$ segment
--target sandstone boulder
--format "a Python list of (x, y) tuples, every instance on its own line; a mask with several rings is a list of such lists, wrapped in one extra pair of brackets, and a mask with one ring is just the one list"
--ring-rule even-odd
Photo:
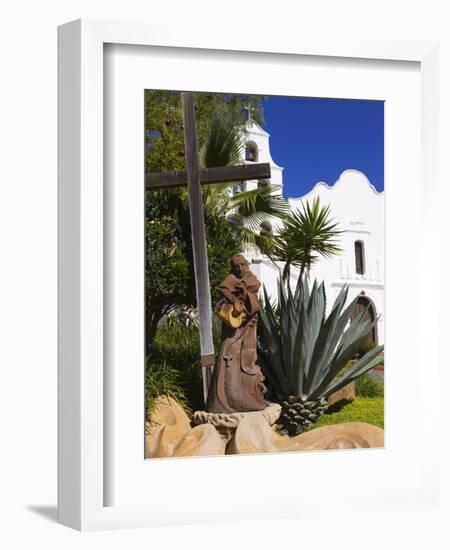
[(277, 434), (263, 416), (256, 413), (248, 413), (240, 422), (234, 435), (227, 446), (227, 454), (241, 454), (254, 453), (273, 452), (279, 450), (275, 444), (279, 439), (283, 439), (283, 436)]
[(161, 396), (156, 399), (156, 403), (151, 415), (150, 421), (146, 423), (146, 450), (145, 454), (146, 458), (161, 457), (167, 457), (172, 456), (173, 451), (176, 446), (191, 429), (190, 420), (186, 413), (176, 400), (166, 396)]
[(296, 451), (384, 447), (384, 430), (370, 424), (359, 422), (352, 422), (317, 428), (294, 437), (283, 436), (275, 432), (261, 416), (249, 414), (240, 423), (234, 436), (227, 447), (227, 454), (240, 454), (285, 451)]
[(177, 445), (174, 450), (172, 456), (175, 457), (199, 456), (224, 455), (226, 442), (220, 435), (216, 429), (210, 424), (201, 424), (190, 430)]
[(380, 428), (370, 424), (362, 422), (350, 422), (346, 423), (320, 427), (292, 438), (288, 441), (284, 443), (282, 450), (290, 451), (301, 450), (315, 450), (365, 448), (379, 448), (384, 446), (384, 430)]

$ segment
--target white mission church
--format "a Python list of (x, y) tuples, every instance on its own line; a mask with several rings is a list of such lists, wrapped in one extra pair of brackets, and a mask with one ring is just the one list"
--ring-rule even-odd
[[(330, 259), (320, 258), (312, 268), (310, 274), (310, 281), (316, 280), (325, 282), (328, 309), (330, 308), (339, 291), (345, 283), (349, 286), (348, 302), (358, 296), (358, 309), (369, 305), (369, 313), (372, 319), (379, 319), (371, 337), (377, 345), (384, 343), (384, 205), (384, 193), (377, 191), (364, 174), (356, 170), (350, 169), (344, 171), (332, 186), (322, 182), (317, 183), (310, 192), (301, 197), (288, 199), (293, 209), (299, 209), (303, 201), (311, 201), (318, 196), (322, 205), (330, 205), (331, 215), (345, 231), (340, 237), (340, 245), (343, 250), (342, 254), (334, 256)], [(269, 142), (269, 134), (252, 121), (247, 128), (245, 152), (242, 159), (243, 163), (260, 162), (268, 162), (271, 166), (271, 184), (279, 185), (282, 193), (283, 179), (283, 168), (277, 165), (271, 157)], [(266, 256), (259, 254), (245, 254), (251, 263), (252, 271), (266, 287), (270, 295), (277, 297), (277, 283), (279, 271)], [(248, 181), (235, 186), (234, 193), (258, 187), (258, 181)], [(298, 269), (291, 268), (291, 281), (294, 285), (298, 277)]]

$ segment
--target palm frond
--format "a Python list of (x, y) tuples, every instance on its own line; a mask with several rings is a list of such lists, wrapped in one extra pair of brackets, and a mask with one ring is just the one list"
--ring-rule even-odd
[(243, 147), (243, 138), (241, 130), (237, 127), (233, 126), (225, 126), (219, 119), (215, 119), (212, 124), (206, 141), (199, 154), (199, 161), (201, 166), (206, 168), (238, 164), (241, 159)]
[(285, 219), (290, 210), (289, 204), (280, 192), (280, 186), (267, 184), (255, 189), (245, 191), (237, 194), (230, 198), (229, 207), (238, 209), (243, 216), (251, 216), (259, 212), (263, 212), (272, 216)]

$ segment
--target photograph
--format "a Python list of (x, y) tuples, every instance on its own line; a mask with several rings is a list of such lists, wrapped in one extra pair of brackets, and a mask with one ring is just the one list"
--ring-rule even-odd
[(145, 230), (145, 459), (384, 447), (385, 207), (384, 184), (384, 101), (252, 95), (171, 90), (145, 90), (145, 106)]
[[(0, 548), (28, 550), (45, 543), (45, 550), (183, 549), (281, 548), (300, 542), (302, 548), (344, 550), (361, 542), (366, 550), (379, 550), (399, 543), (410, 550), (449, 550), (450, 486), (450, 413), (447, 405), (450, 374), (446, 337), (450, 327), (450, 269), (446, 207), (450, 202), (447, 161), (450, 139), (450, 45), (448, 2), (332, 2), (259, 2), (250, 7), (237, 0), (215, 5), (206, 1), (141, 2), (22, 0), (6, 3), (3, 11), (2, 162), (2, 367), (2, 522)], [(30, 144), (27, 131), (38, 132)]]

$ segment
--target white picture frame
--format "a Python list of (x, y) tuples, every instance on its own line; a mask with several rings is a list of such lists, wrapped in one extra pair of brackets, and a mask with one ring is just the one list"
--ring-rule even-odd
[[(232, 37), (226, 32), (196, 33), (179, 26), (169, 29), (161, 24), (87, 20), (79, 20), (59, 27), (58, 95), (59, 141), (58, 160), (59, 200), (59, 261), (58, 442), (58, 516), (60, 523), (82, 530), (118, 528), (211, 521), (219, 514), (222, 520), (269, 518), (268, 497), (261, 495), (244, 502), (237, 493), (235, 501), (209, 502), (199, 514), (192, 495), (170, 495), (183, 506), (168, 508), (128, 502), (126, 506), (105, 506), (105, 495), (110, 488), (106, 485), (104, 448), (105, 394), (109, 390), (104, 384), (104, 208), (103, 176), (104, 44), (120, 44), (206, 50), (212, 57), (217, 50), (290, 56), (304, 56), (367, 60), (406, 61), (420, 64), (421, 106), (421, 216), (424, 223), (437, 215), (432, 198), (437, 187), (436, 158), (438, 147), (437, 44), (431, 41), (360, 40), (277, 37), (269, 40), (255, 31)], [(390, 491), (388, 507), (431, 505), (436, 502), (439, 483), (434, 432), (437, 428), (437, 403), (430, 405), (427, 418), (432, 427), (426, 440), (426, 450), (417, 461), (417, 483)], [(286, 490), (285, 506), (277, 506), (277, 516), (307, 514), (312, 503), (326, 495), (330, 502), (345, 502), (351, 508), (351, 496), (318, 485), (315, 494), (308, 493), (308, 502), (297, 499), (293, 507), (294, 485)], [(423, 353), (426, 342), (430, 348), (427, 354), (427, 379), (436, 381), (438, 373), (437, 336), (423, 328), (419, 344)], [(420, 290), (419, 311), (421, 319), (438, 317), (438, 287), (428, 289), (425, 299), (424, 284)], [(433, 259), (437, 260), (438, 250), (433, 247), (427, 251), (427, 261), (421, 264), (420, 281), (429, 280), (433, 273)], [(435, 242), (434, 223), (424, 224), (425, 229), (420, 246), (420, 254), (425, 255), (425, 242)], [(387, 492), (372, 493), (368, 491), (363, 502), (367, 508), (380, 505)], [(232, 461), (245, 460), (247, 465), (259, 457), (233, 457)], [(219, 476), (224, 463), (214, 462)], [(291, 460), (285, 467), (294, 468)], [(251, 466), (258, 469), (261, 462)]]

